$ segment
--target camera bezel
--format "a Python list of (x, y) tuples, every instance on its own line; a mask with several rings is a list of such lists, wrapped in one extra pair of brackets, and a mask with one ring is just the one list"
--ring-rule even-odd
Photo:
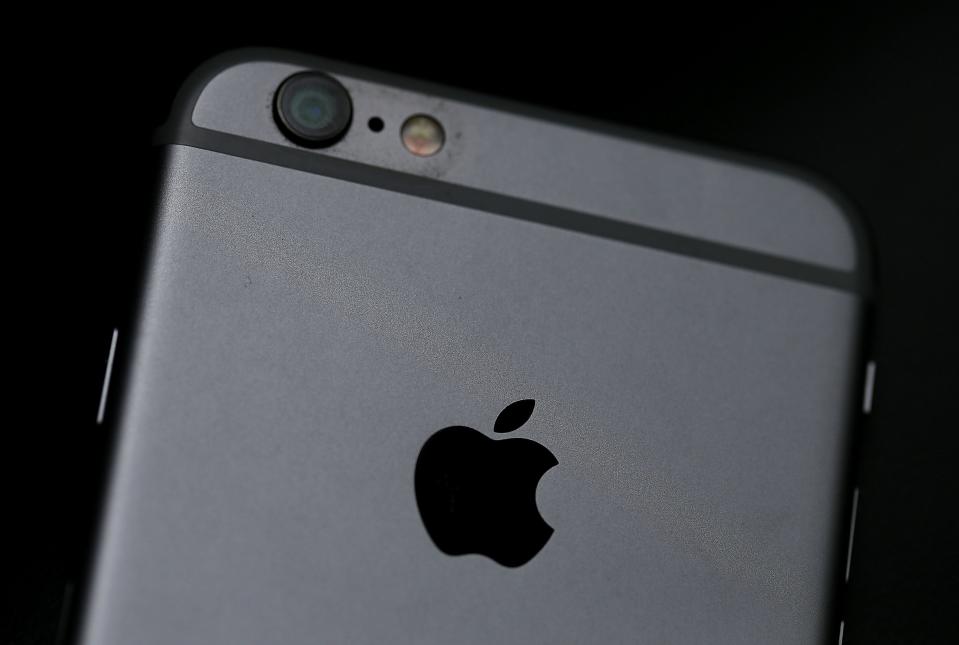
[[(287, 138), (298, 145), (309, 148), (322, 148), (331, 146), (343, 138), (352, 124), (353, 112), (352, 100), (348, 91), (337, 79), (321, 71), (310, 70), (295, 73), (282, 81), (275, 92), (273, 103), (273, 114), (275, 122)], [(320, 82), (325, 86), (332, 89), (332, 95), (337, 105), (334, 122), (329, 127), (318, 129), (305, 127), (295, 119), (290, 105), (300, 86)]]

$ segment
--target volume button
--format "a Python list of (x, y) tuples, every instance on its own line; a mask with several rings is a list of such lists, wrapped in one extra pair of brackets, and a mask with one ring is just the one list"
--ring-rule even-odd
[(98, 425), (103, 423), (109, 389), (113, 364), (116, 350), (118, 335), (118, 329), (114, 328), (112, 335), (111, 342), (104, 375), (96, 421)]
[(858, 487), (853, 490), (852, 508), (851, 511), (850, 524), (845, 571), (845, 582), (848, 583), (850, 575), (855, 533), (857, 513), (858, 513), (859, 489)]
[(876, 370), (876, 361), (869, 361), (866, 365), (866, 369), (863, 396), (862, 410), (864, 414), (870, 414), (872, 409)]

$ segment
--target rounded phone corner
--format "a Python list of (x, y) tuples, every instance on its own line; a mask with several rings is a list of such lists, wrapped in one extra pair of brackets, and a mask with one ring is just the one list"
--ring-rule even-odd
[(763, 166), (815, 194), (835, 212), (838, 222), (851, 237), (853, 244), (852, 272), (855, 276), (859, 294), (868, 299), (874, 299), (877, 288), (873, 236), (865, 218), (852, 199), (831, 180), (819, 173), (805, 167), (784, 162), (764, 160)]
[(154, 142), (159, 144), (176, 142), (187, 137), (187, 131), (194, 127), (192, 120), (194, 108), (201, 94), (212, 80), (228, 69), (248, 62), (271, 60), (288, 60), (299, 55), (284, 50), (269, 48), (243, 47), (224, 51), (209, 58), (201, 63), (187, 76), (178, 89), (166, 120), (157, 130), (154, 137)]

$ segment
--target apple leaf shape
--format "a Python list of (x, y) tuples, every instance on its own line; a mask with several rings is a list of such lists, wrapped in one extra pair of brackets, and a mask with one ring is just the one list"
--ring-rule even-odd
[(533, 399), (526, 399), (517, 401), (509, 405), (501, 411), (496, 420), (494, 426), (494, 433), (508, 433), (513, 431), (525, 424), (532, 414), (535, 403)]

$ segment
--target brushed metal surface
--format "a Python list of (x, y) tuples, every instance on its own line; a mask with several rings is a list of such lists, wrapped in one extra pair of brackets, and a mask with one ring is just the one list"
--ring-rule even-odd
[[(840, 474), (859, 365), (853, 365), (860, 302), (854, 294), (189, 147), (169, 146), (151, 265), (124, 399), (117, 456), (84, 637), (86, 644), (230, 643), (751, 642), (808, 643), (823, 638), (842, 500)], [(413, 466), (422, 443), (437, 429), (459, 423), (489, 433), (502, 406), (521, 398), (536, 399), (536, 411), (518, 435), (543, 443), (560, 461), (541, 481), (537, 495), (543, 517), (557, 530), (542, 552), (521, 569), (506, 569), (481, 556), (447, 557), (433, 546), (418, 517), (413, 491)]]
[[(845, 270), (856, 269), (855, 236), (840, 206), (814, 185), (776, 171), (647, 142), (628, 139), (383, 84), (340, 73), (333, 73), (351, 93), (355, 113), (353, 127), (336, 147), (312, 152), (440, 179), (447, 182), (616, 218), (624, 221)], [(272, 114), (273, 93), (284, 78), (307, 67), (280, 61), (252, 61), (230, 66), (212, 78), (198, 98), (191, 117), (197, 127), (293, 147), (276, 126)], [(410, 114), (427, 113), (441, 120), (448, 136), (443, 151), (425, 160), (409, 154), (400, 142), (399, 127)], [(370, 132), (365, 122), (376, 115), (386, 123), (383, 132)]]

